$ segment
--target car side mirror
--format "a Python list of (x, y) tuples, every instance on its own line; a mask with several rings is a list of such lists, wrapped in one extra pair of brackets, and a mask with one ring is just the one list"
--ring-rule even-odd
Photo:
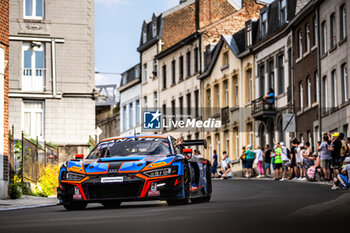
[(75, 154), (75, 158), (76, 160), (80, 160), (84, 158), (84, 155), (82, 154)]
[(183, 149), (182, 152), (188, 159), (192, 157), (192, 149), (190, 148), (185, 148), (187, 149)]

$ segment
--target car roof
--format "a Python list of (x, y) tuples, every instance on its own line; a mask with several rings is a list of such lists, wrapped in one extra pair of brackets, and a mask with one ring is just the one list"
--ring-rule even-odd
[(141, 135), (125, 136), (120, 136), (112, 137), (101, 140), (101, 142), (113, 140), (117, 139), (130, 138), (167, 138), (168, 136), (169, 135), (154, 134), (151, 134), (147, 135)]

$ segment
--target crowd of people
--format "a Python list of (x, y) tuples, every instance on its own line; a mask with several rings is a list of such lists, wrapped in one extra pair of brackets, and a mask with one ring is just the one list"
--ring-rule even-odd
[[(345, 190), (350, 188), (350, 138), (344, 139), (344, 133), (328, 133), (323, 136), (322, 142), (318, 142), (316, 148), (313, 148), (309, 142), (301, 143), (296, 138), (292, 139), (290, 148), (287, 148), (283, 142), (277, 142), (273, 139), (273, 145), (267, 144), (263, 147), (258, 146), (254, 149), (252, 145), (243, 146), (240, 156), (242, 167), (242, 175), (247, 178), (254, 177), (260, 178), (265, 177), (270, 177), (274, 175), (273, 179), (282, 181), (286, 180), (315, 181), (317, 177), (322, 181), (335, 183), (331, 189), (336, 189)], [(220, 172), (217, 174), (218, 160), (218, 156), (215, 149), (213, 153), (212, 176), (226, 179), (232, 177), (231, 164), (228, 154), (224, 151), (222, 155)]]

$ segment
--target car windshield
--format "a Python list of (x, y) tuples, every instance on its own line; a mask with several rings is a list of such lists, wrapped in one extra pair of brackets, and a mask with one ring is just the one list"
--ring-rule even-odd
[(113, 157), (125, 156), (136, 155), (151, 155), (166, 156), (171, 154), (170, 147), (167, 139), (163, 138), (122, 138), (124, 139), (119, 139), (102, 142), (97, 145), (90, 153), (87, 158), (88, 159), (104, 158)]

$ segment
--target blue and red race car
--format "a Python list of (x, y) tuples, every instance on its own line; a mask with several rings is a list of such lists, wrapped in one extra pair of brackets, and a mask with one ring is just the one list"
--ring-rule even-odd
[(139, 135), (137, 136), (112, 138), (101, 141), (90, 153), (85, 159), (76, 155), (76, 159), (67, 161), (60, 169), (59, 176), (59, 185), (57, 195), (60, 202), (67, 210), (84, 209), (88, 203), (95, 202), (100, 203), (106, 207), (119, 207), (121, 202), (143, 200), (166, 200), (169, 205), (186, 204), (190, 202), (206, 202), (210, 200), (212, 190), (210, 168), (210, 161), (192, 156), (191, 149), (185, 149), (184, 146), (207, 145), (205, 140), (186, 140), (179, 145), (173, 137), (164, 135)]

